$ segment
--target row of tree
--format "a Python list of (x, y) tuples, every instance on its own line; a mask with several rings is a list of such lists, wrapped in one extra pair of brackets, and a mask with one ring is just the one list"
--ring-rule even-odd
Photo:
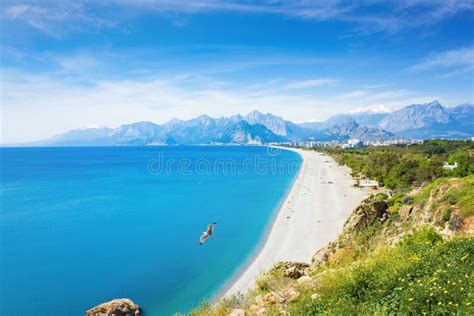
[[(384, 147), (371, 147), (351, 149), (331, 148), (317, 149), (325, 151), (336, 159), (338, 163), (347, 165), (352, 168), (354, 177), (365, 177), (379, 181), (389, 188), (405, 191), (444, 176), (457, 177), (464, 177), (474, 172), (474, 143), (470, 141), (442, 140), (430, 140), (418, 145), (395, 145)], [(442, 165), (446, 162), (452, 164), (457, 163), (457, 167), (452, 170), (445, 170)]]

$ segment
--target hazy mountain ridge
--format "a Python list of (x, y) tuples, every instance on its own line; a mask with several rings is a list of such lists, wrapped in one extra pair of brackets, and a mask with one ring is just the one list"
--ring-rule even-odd
[(337, 125), (334, 125), (327, 130), (328, 135), (337, 135), (341, 139), (347, 139), (352, 138), (361, 140), (372, 141), (381, 141), (392, 140), (397, 138), (397, 136), (382, 129), (378, 128), (370, 128), (365, 126), (361, 126), (354, 121), (351, 121)]
[(380, 121), (378, 125), (383, 128), (392, 132), (397, 132), (412, 129), (424, 128), (434, 124), (445, 124), (452, 123), (453, 120), (450, 115), (447, 109), (442, 106), (439, 102), (435, 101), (430, 103), (422, 105), (417, 104), (411, 105), (390, 113)]
[(300, 124), (301, 126), (315, 130), (321, 130), (341, 125), (348, 122), (356, 122), (360, 126), (364, 126), (370, 128), (382, 129), (403, 138), (465, 138), (470, 136), (474, 136), (474, 104), (465, 104), (454, 107), (445, 107), (437, 101), (432, 102), (423, 104), (414, 104), (389, 112), (375, 112), (371, 111), (342, 114), (335, 115), (323, 122), (305, 123)]
[[(107, 128), (75, 129), (33, 145), (64, 146), (112, 146), (170, 145), (180, 144), (184, 145), (207, 144), (260, 144), (286, 141), (286, 138), (273, 132), (264, 125), (257, 123), (250, 124), (241, 116), (213, 118), (206, 115), (202, 115), (194, 119), (182, 120), (174, 119), (161, 125), (150, 122), (138, 122), (130, 124), (125, 124), (115, 129)], [(272, 124), (269, 120), (267, 124)]]
[(34, 145), (63, 146), (106, 146), (121, 145), (125, 146), (144, 145), (170, 145), (239, 144), (263, 144), (275, 142), (326, 140), (341, 140), (356, 138), (364, 141), (391, 140), (398, 138), (430, 138), (434, 137), (455, 138), (465, 138), (474, 135), (473, 125), (474, 111), (474, 105), (466, 104), (451, 108), (443, 107), (438, 101), (425, 104), (414, 104), (395, 111), (382, 113), (369, 111), (340, 114), (331, 117), (325, 121), (296, 124), (269, 113), (264, 114), (255, 110), (244, 116), (240, 115), (215, 118), (205, 115), (189, 120), (173, 119), (166, 123), (161, 125), (150, 122), (138, 122), (130, 124), (126, 124), (114, 129), (105, 127), (73, 130), (44, 141), (34, 143)]

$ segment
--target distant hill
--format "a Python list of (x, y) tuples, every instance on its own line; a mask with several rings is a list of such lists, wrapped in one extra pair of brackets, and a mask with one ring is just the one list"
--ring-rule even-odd
[(139, 122), (123, 125), (117, 128), (99, 128), (75, 129), (47, 140), (28, 144), (47, 146), (129, 146), (162, 145), (263, 144), (276, 142), (315, 141), (342, 140), (356, 138), (363, 141), (372, 140), (392, 140), (398, 138), (466, 138), (474, 135), (474, 105), (466, 104), (451, 108), (447, 108), (435, 101), (427, 104), (414, 104), (395, 111), (382, 113), (370, 111), (339, 114), (331, 117), (325, 121), (296, 124), (273, 114), (253, 111), (244, 116), (240, 115), (215, 118), (205, 115), (189, 120), (174, 119), (164, 124), (156, 124), (152, 122)]

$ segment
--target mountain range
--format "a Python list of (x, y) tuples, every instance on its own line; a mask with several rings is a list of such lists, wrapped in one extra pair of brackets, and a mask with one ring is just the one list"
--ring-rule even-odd
[(174, 119), (162, 125), (149, 122), (139, 122), (123, 125), (117, 128), (93, 128), (72, 130), (47, 140), (28, 145), (59, 146), (122, 146), (145, 145), (183, 145), (226, 144), (262, 144), (278, 142), (345, 140), (355, 138), (365, 141), (392, 140), (399, 138), (418, 139), (441, 138), (466, 138), (474, 136), (474, 105), (466, 104), (450, 108), (442, 106), (438, 101), (424, 104), (413, 104), (391, 112), (358, 111), (360, 112), (335, 115), (322, 122), (294, 123), (269, 113), (264, 114), (254, 110), (247, 115), (213, 118), (205, 115), (189, 120)]

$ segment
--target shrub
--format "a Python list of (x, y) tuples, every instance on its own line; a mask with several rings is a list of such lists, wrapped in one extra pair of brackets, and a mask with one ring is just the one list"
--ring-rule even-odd
[(448, 208), (444, 211), (444, 212), (442, 216), (443, 221), (445, 221), (446, 222), (450, 220), (452, 211), (450, 207)]

